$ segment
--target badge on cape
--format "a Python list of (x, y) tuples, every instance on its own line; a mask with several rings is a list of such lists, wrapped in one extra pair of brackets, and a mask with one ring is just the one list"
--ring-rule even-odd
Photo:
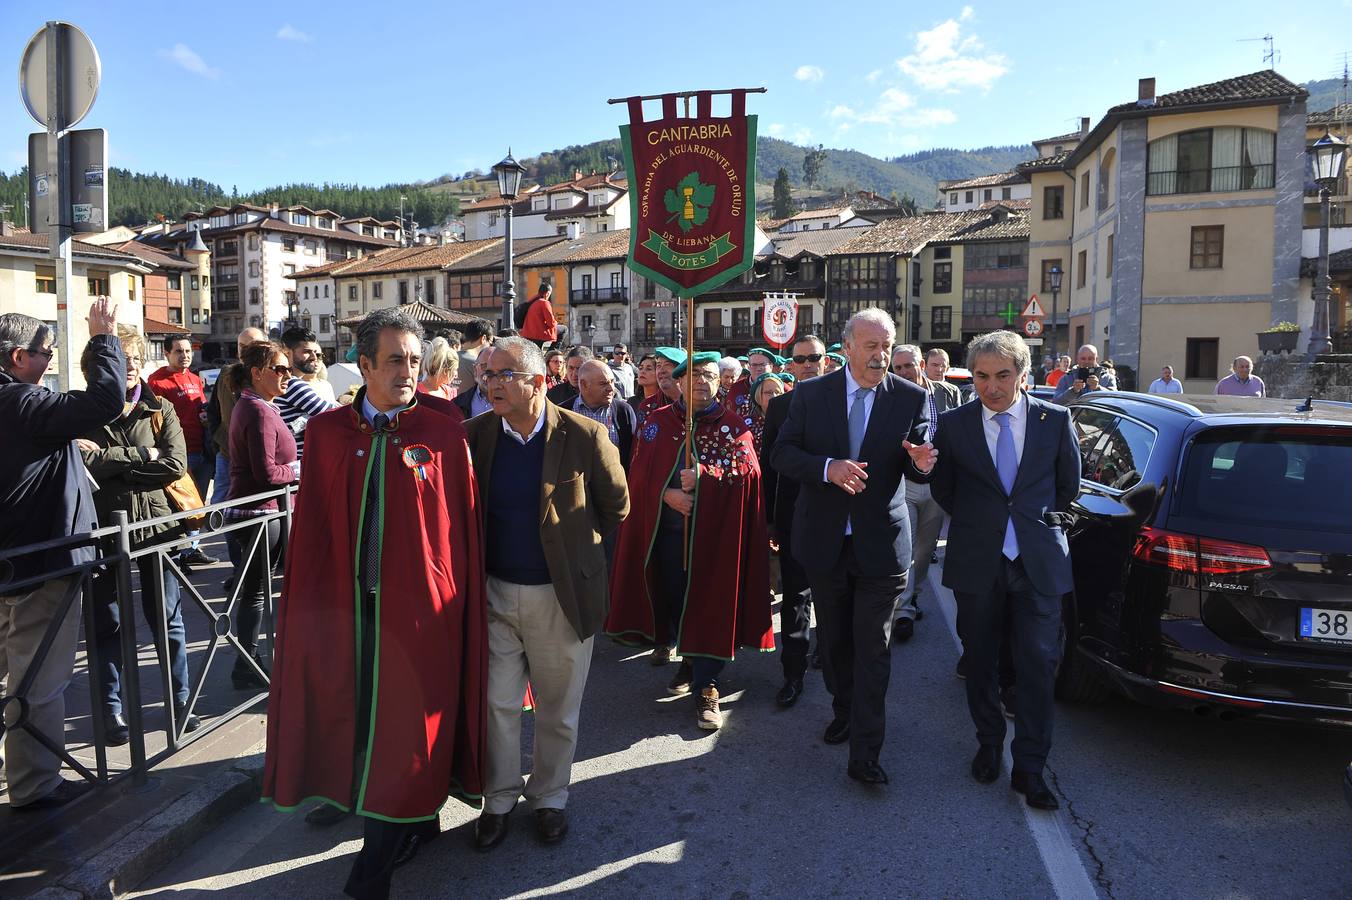
[(425, 481), (427, 477), (425, 467), (433, 458), (430, 450), (426, 445), (417, 444), (406, 447), (403, 451), (401, 457), (405, 466), (414, 471), (418, 480)]

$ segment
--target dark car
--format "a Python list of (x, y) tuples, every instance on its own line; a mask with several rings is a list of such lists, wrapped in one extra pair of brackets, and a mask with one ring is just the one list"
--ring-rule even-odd
[(1082, 455), (1083, 480), (1069, 533), (1075, 588), (1065, 607), (1066, 648), (1058, 678), (1058, 695), (1069, 700), (1101, 699), (1109, 685), (1141, 702), (1190, 708), (1199, 713), (1352, 726), (1352, 407), (1316, 400), (1309, 409), (1297, 400), (1098, 392), (1070, 403)]

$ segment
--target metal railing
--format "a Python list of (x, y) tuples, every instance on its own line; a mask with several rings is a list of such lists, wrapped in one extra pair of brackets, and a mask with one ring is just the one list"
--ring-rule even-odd
[(1202, 168), (1190, 170), (1162, 171), (1149, 172), (1147, 178), (1147, 195), (1158, 196), (1186, 193), (1225, 192), (1258, 189), (1271, 189), (1274, 185), (1274, 164), (1268, 163), (1255, 165)]
[(628, 299), (628, 287), (600, 287), (596, 288), (571, 288), (569, 302), (574, 303), (593, 302), (624, 301)]
[[(150, 769), (256, 706), (268, 693), (261, 690), (186, 736), (182, 723), (193, 714), (212, 662), (222, 641), (232, 645), (264, 681), (268, 681), (275, 636), (273, 619), (274, 563), (266, 536), (268, 522), (280, 520), (282, 524), (279, 552), (284, 554), (292, 516), (293, 487), (281, 489), (144, 521), (130, 522), (125, 511), (114, 512), (115, 525), (86, 533), (0, 551), (0, 594), (11, 596), (32, 591), (49, 580), (78, 575), (49, 624), (35, 656), (18, 685), (8, 679), (0, 699), (0, 741), (8, 730), (22, 729), (88, 782), (107, 785), (129, 778), (133, 791), (151, 788)], [(213, 626), (205, 658), (195, 678), (189, 671), (189, 698), (180, 715), (175, 703), (169, 656), (167, 604), (159, 601), (153, 629), (165, 705), (165, 748), (147, 758), (143, 695), (140, 680), (132, 568), (145, 558), (151, 559), (161, 598), (166, 576), (177, 579), (181, 596), (189, 597)], [(27, 694), (41, 669), (59, 662), (47, 659), (73, 603), (82, 593), (87, 601), (83, 605), (86, 666), (89, 675), (90, 705), (96, 761), (93, 771), (30, 723)], [(122, 656), (121, 690), (129, 734), (130, 768), (110, 775), (107, 759), (108, 744), (102, 705), (93, 577), (101, 569), (103, 578), (114, 577)], [(173, 557), (188, 545), (212, 535), (227, 535), (239, 531), (244, 547), (234, 584), (220, 612), (207, 601)], [(259, 653), (265, 645), (267, 670), (257, 666), (234, 632), (234, 614), (247, 580), (244, 575), (259, 552), (268, 575), (259, 640)], [(93, 560), (15, 580), (13, 559), (53, 550), (94, 549)], [(208, 529), (133, 548), (133, 533), (164, 525), (176, 525), (201, 513), (208, 515)], [(227, 509), (254, 505), (272, 499), (278, 500), (279, 508), (264, 515), (234, 520), (224, 518)]]

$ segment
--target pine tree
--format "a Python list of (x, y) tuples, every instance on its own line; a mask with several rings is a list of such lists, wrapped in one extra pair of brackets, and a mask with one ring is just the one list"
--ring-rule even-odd
[(786, 219), (794, 214), (794, 208), (787, 170), (781, 166), (778, 171), (773, 188), (773, 203), (772, 216), (777, 219)]

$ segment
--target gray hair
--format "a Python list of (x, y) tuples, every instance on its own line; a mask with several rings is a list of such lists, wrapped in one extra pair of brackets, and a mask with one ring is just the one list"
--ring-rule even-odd
[(728, 371), (736, 373), (740, 373), (742, 367), (740, 361), (734, 357), (726, 356), (719, 359), (719, 364), (720, 372), (724, 371)]
[(589, 347), (582, 345), (575, 345), (570, 347), (566, 354), (566, 359), (572, 359), (577, 358), (585, 361), (595, 358)]
[(950, 358), (948, 353), (944, 348), (936, 347), (929, 350), (925, 356), (926, 361), (936, 356), (942, 358), (944, 365), (947, 366), (950, 364)]
[(546, 375), (546, 368), (544, 354), (535, 343), (527, 339), (519, 337), (502, 337), (495, 340), (492, 345), (493, 349), (511, 352), (517, 357), (526, 373), (533, 375)]
[(967, 347), (967, 363), (969, 368), (974, 365), (978, 357), (984, 355), (996, 356), (1012, 361), (1021, 374), (1027, 374), (1031, 368), (1031, 354), (1028, 346), (1020, 336), (1014, 332), (1006, 330), (998, 330), (974, 337)]
[(868, 322), (882, 327), (888, 335), (889, 342), (896, 338), (896, 327), (892, 317), (879, 307), (869, 307), (855, 312), (846, 323), (842, 331), (842, 342), (851, 340), (856, 322)]
[(1092, 344), (1084, 344), (1078, 348), (1077, 353), (1083, 352), (1087, 350), (1092, 352), (1097, 360), (1098, 356), (1098, 348)]
[(910, 354), (915, 363), (919, 364), (923, 362), (924, 358), (921, 350), (917, 345), (909, 344), (902, 344), (894, 347), (892, 351), (892, 357), (894, 360), (898, 353), (905, 352)]
[(1252, 368), (1253, 364), (1253, 359), (1245, 355), (1241, 355), (1234, 358), (1232, 362), (1232, 370), (1242, 360), (1248, 363)]
[(8, 370), (13, 350), (30, 350), (41, 347), (50, 332), (49, 328), (39, 319), (20, 313), (6, 313), (0, 316), (0, 368)]
[(421, 342), (424, 336), (423, 328), (416, 320), (396, 307), (391, 307), (376, 310), (367, 315), (358, 327), (356, 336), (359, 355), (365, 357), (374, 364), (378, 360), (380, 333), (386, 329), (394, 329), (402, 333), (412, 334)]

